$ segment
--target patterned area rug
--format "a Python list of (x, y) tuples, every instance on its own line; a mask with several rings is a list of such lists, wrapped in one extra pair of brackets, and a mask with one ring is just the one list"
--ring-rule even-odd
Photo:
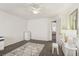
[(41, 52), (45, 45), (44, 44), (40, 44), (28, 42), (29, 43), (27, 43), (24, 45), (8, 53), (3, 56), (39, 56), (40, 52)]

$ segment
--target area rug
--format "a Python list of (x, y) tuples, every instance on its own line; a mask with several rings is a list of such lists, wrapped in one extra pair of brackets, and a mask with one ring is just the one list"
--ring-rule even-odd
[(40, 52), (41, 52), (45, 45), (44, 44), (40, 44), (28, 42), (29, 43), (27, 43), (20, 47), (2, 56), (39, 56)]

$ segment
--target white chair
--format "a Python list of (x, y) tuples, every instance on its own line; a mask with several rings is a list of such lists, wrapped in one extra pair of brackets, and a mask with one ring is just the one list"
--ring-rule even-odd
[(65, 48), (64, 53), (65, 56), (76, 56), (76, 52), (77, 50), (76, 46), (72, 45), (65, 44), (64, 47)]
[[(64, 40), (61, 39), (63, 38), (60, 38), (62, 42), (62, 49), (65, 56), (76, 56), (76, 53), (77, 49), (75, 44), (73, 43), (76, 41), (72, 41), (76, 39), (73, 39), (77, 36), (76, 31), (77, 30), (66, 30), (64, 31), (65, 37), (64, 35)], [(63, 41), (66, 39), (67, 41), (68, 42)], [(67, 38), (65, 38), (66, 36)]]
[(76, 56), (76, 52), (77, 50), (76, 46), (73, 42), (72, 40), (68, 40), (68, 42), (63, 42), (62, 47), (63, 52), (65, 56)]
[(58, 44), (56, 43), (52, 43), (52, 53), (54, 53), (54, 49), (56, 48), (58, 56), (59, 54)]

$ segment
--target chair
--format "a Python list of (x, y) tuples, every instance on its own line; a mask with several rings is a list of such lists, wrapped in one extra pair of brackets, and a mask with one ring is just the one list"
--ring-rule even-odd
[(67, 56), (76, 56), (76, 53), (77, 49), (75, 45), (73, 44), (74, 45), (65, 44), (64, 47), (64, 55)]
[(58, 44), (56, 43), (52, 43), (52, 53), (54, 53), (54, 49), (56, 48), (58, 56), (59, 54)]
[[(60, 38), (62, 43), (62, 49), (65, 56), (76, 56), (76, 51), (77, 51), (76, 45), (75, 45), (73, 40), (74, 40), (74, 37), (78, 36), (76, 35), (76, 30), (66, 30), (64, 32), (65, 35), (64, 35), (64, 40), (62, 40), (62, 38)], [(64, 41), (65, 40), (65, 41)], [(66, 41), (66, 42), (65, 42)]]

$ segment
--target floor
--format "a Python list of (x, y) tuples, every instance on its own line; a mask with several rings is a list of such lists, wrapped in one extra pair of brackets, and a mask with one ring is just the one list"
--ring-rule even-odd
[(54, 54), (52, 54), (52, 43), (51, 42), (47, 42), (49, 43), (45, 44), (45, 46), (41, 52), (40, 55), (41, 56), (64, 56), (64, 55), (61, 48), (59, 46), (59, 55), (57, 55), (56, 49), (54, 50)]
[[(29, 42), (39, 44), (44, 44), (44, 46), (40, 53), (39, 52), (39, 56), (58, 56), (55, 49), (54, 53), (55, 52), (56, 53), (52, 54), (52, 41), (41, 41), (35, 40), (25, 41), (26, 40), (19, 42), (8, 46), (4, 48), (6, 49), (4, 51), (0, 51), (0, 55), (3, 55), (8, 53), (9, 52), (13, 51), (15, 49), (19, 48), (19, 47), (24, 45), (25, 44)], [(63, 56), (63, 53), (60, 47), (59, 48), (59, 56)]]

